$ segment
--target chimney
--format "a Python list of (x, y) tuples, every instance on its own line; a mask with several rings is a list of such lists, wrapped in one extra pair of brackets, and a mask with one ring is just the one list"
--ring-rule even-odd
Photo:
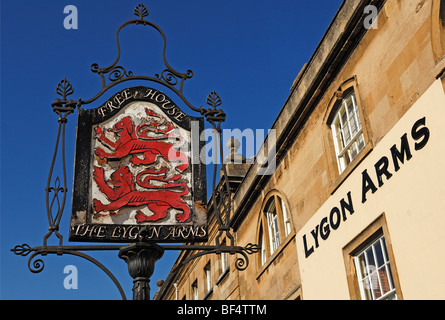
[[(230, 154), (225, 157), (224, 165), (226, 169), (229, 181), (230, 187), (232, 192), (236, 192), (236, 191), (244, 178), (250, 166), (250, 165), (244, 156), (240, 153), (238, 151), (241, 145), (238, 139), (233, 137), (228, 140), (226, 145), (230, 151)], [(222, 177), (223, 172), (222, 167), (220, 171)]]

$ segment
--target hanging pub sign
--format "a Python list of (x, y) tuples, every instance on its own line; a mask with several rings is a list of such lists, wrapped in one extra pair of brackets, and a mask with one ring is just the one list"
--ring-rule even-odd
[(139, 86), (125, 89), (117, 93), (102, 105), (94, 109), (79, 109), (77, 128), (71, 222), (69, 239), (73, 241), (116, 242), (134, 242), (142, 240), (156, 242), (202, 242), (207, 240), (207, 225), (206, 212), (203, 206), (206, 200), (205, 165), (198, 157), (203, 146), (199, 138), (204, 126), (203, 118), (193, 117), (186, 114), (163, 92), (151, 88)]

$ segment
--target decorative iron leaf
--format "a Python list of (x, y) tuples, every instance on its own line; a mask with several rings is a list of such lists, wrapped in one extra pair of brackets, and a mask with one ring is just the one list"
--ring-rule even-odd
[(208, 105), (212, 106), (215, 109), (222, 104), (222, 102), (218, 94), (214, 91), (212, 91), (208, 96), (206, 101)]
[(10, 250), (15, 253), (13, 254), (24, 256), (26, 256), (32, 251), (30, 246), (27, 244), (23, 244), (21, 245), (17, 245), (12, 249)]
[(64, 78), (58, 85), (56, 89), (56, 93), (62, 96), (63, 100), (65, 100), (67, 96), (73, 94), (74, 92), (74, 91), (71, 84)]
[(143, 17), (147, 17), (149, 14), (149, 13), (145, 5), (141, 3), (135, 8), (134, 13), (135, 15), (139, 17), (140, 21), (141, 19), (142, 21)]
[(250, 243), (243, 248), (241, 249), (243, 250), (249, 254), (252, 254), (260, 251), (261, 247), (259, 245)]

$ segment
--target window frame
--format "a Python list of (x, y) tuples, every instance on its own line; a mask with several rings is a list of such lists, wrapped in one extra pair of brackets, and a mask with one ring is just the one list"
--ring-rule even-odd
[[(279, 216), (278, 209), (276, 205), (277, 199), (276, 201), (276, 196), (272, 196), (269, 200), (265, 208), (264, 212), (266, 215), (267, 224), (268, 228), (268, 234), (269, 242), (270, 256), (279, 248), (280, 244), (280, 237)], [(271, 211), (271, 206), (273, 208)]]
[[(283, 249), (295, 235), (295, 230), (294, 232), (291, 212), (285, 196), (276, 190), (271, 190), (266, 196), (261, 207), (259, 217), (257, 231), (257, 243), (259, 243), (261, 247), (261, 252), (258, 256), (257, 261), (258, 268), (261, 269), (267, 268), (270, 263)], [(271, 219), (272, 213), (268, 212), (271, 205), (273, 201), (275, 210), (273, 214), (273, 219)], [(276, 227), (278, 227), (278, 232), (276, 232)]]
[[(221, 252), (220, 267), (221, 265), (221, 274), (223, 274), (229, 268), (228, 259), (228, 253), (226, 252)], [(225, 238), (222, 242), (222, 245), (226, 246), (226, 240)]]
[(212, 294), (213, 292), (213, 288), (212, 269), (212, 265), (210, 260), (209, 259), (203, 270), (204, 276), (204, 280), (205, 294), (203, 298), (203, 300), (208, 300)]
[(199, 300), (199, 294), (198, 285), (198, 281), (196, 278), (195, 280), (192, 284), (191, 289), (192, 287), (192, 295), (191, 295), (194, 301), (195, 300)]
[(261, 261), (260, 259), (261, 265), (264, 265), (267, 259), (266, 249), (265, 242), (265, 238), (262, 224), (260, 225), (259, 238), (258, 236), (259, 241), (258, 242), (261, 249), (260, 255)]
[(281, 197), (279, 197), (278, 200), (280, 207), (282, 211), (282, 215), (284, 224), (284, 236), (287, 237), (292, 231), (292, 226), (291, 219), (287, 205)]
[[(433, 56), (436, 64), (443, 66), (443, 58), (445, 54), (445, 23), (444, 25), (445, 17), (445, 0), (433, 0), (431, 6), (431, 43), (433, 52)], [(439, 67), (438, 69), (443, 69)]]
[[(359, 154), (364, 148), (366, 144), (364, 136), (362, 123), (355, 93), (353, 89), (349, 89), (346, 93), (337, 107), (331, 124), (330, 125), (336, 153), (336, 157), (340, 175), (347, 167)], [(348, 99), (351, 99), (352, 107), (352, 113), (349, 109), (350, 104), (348, 103)], [(357, 151), (355, 155), (352, 154), (354, 145)], [(353, 131), (352, 123), (355, 123), (355, 134)], [(343, 117), (346, 113), (346, 122)], [(345, 138), (349, 134), (349, 139)], [(340, 138), (342, 145), (344, 146), (340, 146)], [(361, 148), (359, 147), (363, 144)]]
[[(352, 76), (341, 84), (332, 94), (323, 118), (324, 127), (323, 134), (324, 146), (327, 157), (327, 163), (329, 183), (329, 190), (331, 194), (337, 189), (357, 166), (373, 149), (373, 139), (369, 124), (369, 119), (366, 110), (366, 103), (361, 99), (359, 87), (356, 76)], [(341, 171), (339, 162), (337, 157), (338, 153), (334, 134), (331, 126), (343, 101), (352, 92), (353, 92), (361, 126), (361, 133), (363, 134), (364, 146), (350, 163)]]
[[(397, 295), (391, 270), (391, 264), (387, 252), (385, 237), (383, 233), (380, 233), (369, 245), (364, 248), (353, 257), (355, 267), (362, 300), (393, 300), (394, 297), (397, 301)], [(382, 292), (384, 287), (382, 277), (382, 272), (386, 276), (389, 288), (388, 292)], [(378, 256), (376, 252), (376, 248), (377, 244), (381, 249), (381, 257), (383, 261), (382, 265), (378, 265)], [(362, 268), (360, 261), (361, 261), (360, 257), (364, 257), (364, 265)], [(375, 264), (377, 261), (377, 265), (372, 265), (370, 259), (371, 257)], [(366, 284), (373, 287), (366, 290)], [(373, 283), (379, 284), (375, 287)], [(373, 255), (369, 257), (369, 252)], [(377, 297), (377, 293), (381, 295)], [(365, 273), (362, 272), (365, 268)]]
[(211, 266), (210, 261), (205, 265), (204, 270), (204, 278), (207, 292), (210, 292), (213, 288), (212, 281)]
[[(219, 257), (218, 261), (219, 275), (215, 282), (215, 285), (218, 285), (226, 278), (230, 271), (229, 254), (226, 252), (222, 252), (218, 255)], [(226, 238), (224, 238), (221, 242), (222, 245), (226, 245)]]
[(388, 258), (391, 270), (393, 286), (398, 300), (403, 300), (403, 293), (401, 289), (399, 278), (397, 270), (396, 260), (394, 256), (390, 235), (387, 226), (385, 213), (382, 213), (379, 217), (370, 224), (343, 248), (343, 256), (345, 264), (346, 274), (350, 296), (352, 300), (362, 300), (363, 288), (360, 283), (360, 275), (355, 261), (355, 257), (358, 256), (366, 250), (373, 244), (383, 236), (385, 240), (387, 258)]

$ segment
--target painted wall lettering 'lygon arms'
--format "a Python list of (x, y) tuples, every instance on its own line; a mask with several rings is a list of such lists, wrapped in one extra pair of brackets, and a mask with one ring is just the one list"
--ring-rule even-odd
[[(410, 134), (411, 139), (408, 139), (408, 133), (405, 133), (400, 140), (400, 148), (396, 143), (389, 149), (389, 156), (382, 156), (375, 164), (373, 169), (365, 169), (362, 173), (361, 203), (365, 203), (370, 195), (378, 191), (378, 188), (382, 187), (384, 183), (384, 179), (389, 180), (393, 175), (401, 169), (401, 165), (410, 160), (413, 156), (412, 148), (416, 151), (422, 150), (428, 142), (430, 137), (430, 131), (426, 125), (426, 116), (414, 122)], [(355, 213), (352, 193), (350, 190), (346, 196), (339, 201), (339, 206), (334, 206), (328, 215), (322, 218), (319, 224), (311, 230), (309, 237), (305, 233), (302, 238), (305, 254), (307, 259), (320, 245), (320, 239), (325, 241), (329, 238), (331, 231), (335, 231), (340, 227), (341, 223), (347, 221), (348, 214), (351, 215)], [(410, 145), (409, 140), (413, 141), (413, 147)], [(392, 168), (390, 166), (391, 162)]]

